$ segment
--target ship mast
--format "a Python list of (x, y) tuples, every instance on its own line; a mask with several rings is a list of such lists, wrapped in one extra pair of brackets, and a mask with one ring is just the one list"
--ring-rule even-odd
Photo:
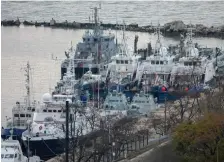
[(71, 66), (71, 79), (72, 77), (71, 83), (72, 89), (74, 92), (74, 86), (75, 82), (74, 84), (75, 76), (74, 60), (73, 59), (69, 60), (72, 62), (70, 62)]
[(157, 38), (158, 36), (157, 40), (157, 43), (161, 44), (160, 39), (160, 24), (158, 24), (157, 33)]
[(26, 80), (26, 84), (25, 87), (26, 85), (27, 97), (27, 104), (29, 108), (30, 106), (30, 70), (31, 70), (29, 62), (27, 62), (27, 65), (25, 69), (26, 74), (25, 72)]
[[(160, 25), (158, 22), (158, 26), (156, 30), (157, 38), (156, 44), (155, 47), (155, 52), (153, 52), (158, 54), (159, 53), (159, 49), (160, 49), (162, 45), (161, 46), (160, 33), (161, 35), (160, 29)], [(159, 45), (159, 48), (157, 48), (157, 45)]]
[[(118, 28), (117, 30), (118, 25), (117, 20), (117, 11), (116, 14), (116, 48), (117, 46), (117, 32)], [(116, 7), (117, 9), (117, 6)]]
[[(98, 9), (101, 9), (101, 5), (100, 3), (99, 8), (95, 7), (90, 9), (93, 9), (94, 11), (94, 20), (95, 24), (94, 35), (98, 35), (96, 36), (100, 38), (97, 39), (97, 45), (96, 43), (97, 49), (97, 53), (96, 51), (97, 55), (97, 63), (98, 69), (99, 71), (98, 71), (100, 75), (100, 60), (101, 46), (101, 37), (99, 37), (100, 33), (100, 28), (99, 30), (100, 24), (98, 23), (99, 19), (98, 14)], [(98, 110), (99, 108), (99, 104), (100, 100), (99, 96), (100, 98), (99, 91), (99, 80), (97, 81), (98, 93), (98, 98), (97, 96), (98, 100), (98, 102), (97, 106), (98, 104)]]
[(95, 23), (94, 34), (99, 34), (99, 26), (100, 26), (98, 22), (99, 20), (98, 13), (98, 9), (101, 9), (101, 4), (99, 8), (95, 7), (93, 8), (89, 8), (94, 10), (94, 21)]
[(123, 44), (122, 51), (122, 55), (127, 55), (127, 47), (125, 34), (126, 26), (125, 27), (125, 23), (123, 20), (123, 28), (122, 29), (123, 33), (122, 31)]
[(187, 52), (187, 57), (191, 56), (191, 50), (193, 47), (193, 39), (192, 41), (193, 33), (193, 29), (191, 23), (190, 24), (190, 28), (188, 28), (187, 38), (187, 42), (188, 52), (187, 50), (188, 54)]

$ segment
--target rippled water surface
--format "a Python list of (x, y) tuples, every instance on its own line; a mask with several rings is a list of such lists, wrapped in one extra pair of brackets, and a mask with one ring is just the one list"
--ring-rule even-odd
[[(217, 1), (213, 2), (205, 1), (189, 1), (191, 2), (175, 1), (171, 2), (169, 1), (165, 2), (157, 1), (125, 1), (121, 2), (117, 1), (101, 1), (100, 20), (106, 23), (116, 23), (116, 16), (118, 22), (122, 22), (124, 20), (128, 23), (137, 23), (141, 25), (149, 25), (151, 22), (156, 25), (159, 19), (161, 24), (169, 22), (175, 20), (182, 20), (186, 23), (190, 23), (190, 21), (195, 24), (201, 23), (208, 26), (215, 25), (213, 26), (219, 25), (224, 23), (224, 14), (223, 10), (224, 6), (224, 1)], [(53, 1), (14, 2), (2, 1), (2, 19), (14, 19), (18, 17), (22, 19), (37, 21), (48, 21), (53, 18), (59, 21), (63, 21), (68, 20), (68, 21), (89, 22), (89, 16), (92, 17), (90, 7), (98, 6), (99, 2), (75, 1), (66, 1), (62, 2), (58, 1)]]

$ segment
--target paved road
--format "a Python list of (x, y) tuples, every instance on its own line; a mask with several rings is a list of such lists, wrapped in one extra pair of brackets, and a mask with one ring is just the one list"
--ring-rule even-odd
[(151, 149), (140, 155), (132, 159), (128, 159), (120, 161), (121, 162), (179, 162), (181, 161), (172, 150), (173, 150), (172, 147), (171, 141), (167, 141), (160, 144), (156, 147)]

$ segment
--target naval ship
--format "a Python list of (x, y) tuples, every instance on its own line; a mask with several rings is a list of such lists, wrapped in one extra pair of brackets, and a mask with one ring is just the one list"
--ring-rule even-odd
[[(65, 53), (67, 59), (64, 60), (61, 65), (61, 80), (67, 71), (67, 68), (69, 64), (69, 59), (74, 59), (74, 67), (76, 79), (80, 79), (88, 70), (89, 72), (89, 67), (90, 63), (92, 66), (91, 70), (93, 74), (99, 74), (99, 72), (102, 67), (103, 70), (104, 65), (109, 63), (112, 56), (116, 54), (118, 49), (117, 40), (115, 43), (115, 35), (110, 32), (110, 31), (107, 33), (103, 31), (100, 25), (99, 20), (98, 13), (98, 9), (102, 9), (100, 8), (95, 7), (91, 9), (95, 10), (94, 11), (94, 17), (93, 30), (86, 30), (82, 38), (82, 42), (79, 42), (73, 50), (72, 46), (70, 50), (66, 52)], [(70, 56), (72, 57), (74, 58), (70, 58)]]

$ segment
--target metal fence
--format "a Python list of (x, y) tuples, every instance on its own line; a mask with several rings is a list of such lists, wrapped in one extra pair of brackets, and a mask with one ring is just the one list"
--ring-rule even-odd
[[(114, 162), (122, 160), (128, 158), (133, 158), (138, 155), (146, 151), (159, 145), (160, 144), (169, 140), (169, 136), (168, 135), (162, 136), (159, 138), (155, 138), (153, 139), (148, 137), (150, 136), (146, 135), (140, 135), (142, 136), (138, 136), (127, 142), (122, 143), (124, 144), (119, 144), (119, 146), (116, 146), (116, 142), (112, 142), (112, 146), (110, 150), (105, 154), (102, 157), (100, 162)], [(94, 159), (89, 162), (97, 162), (96, 159)]]

